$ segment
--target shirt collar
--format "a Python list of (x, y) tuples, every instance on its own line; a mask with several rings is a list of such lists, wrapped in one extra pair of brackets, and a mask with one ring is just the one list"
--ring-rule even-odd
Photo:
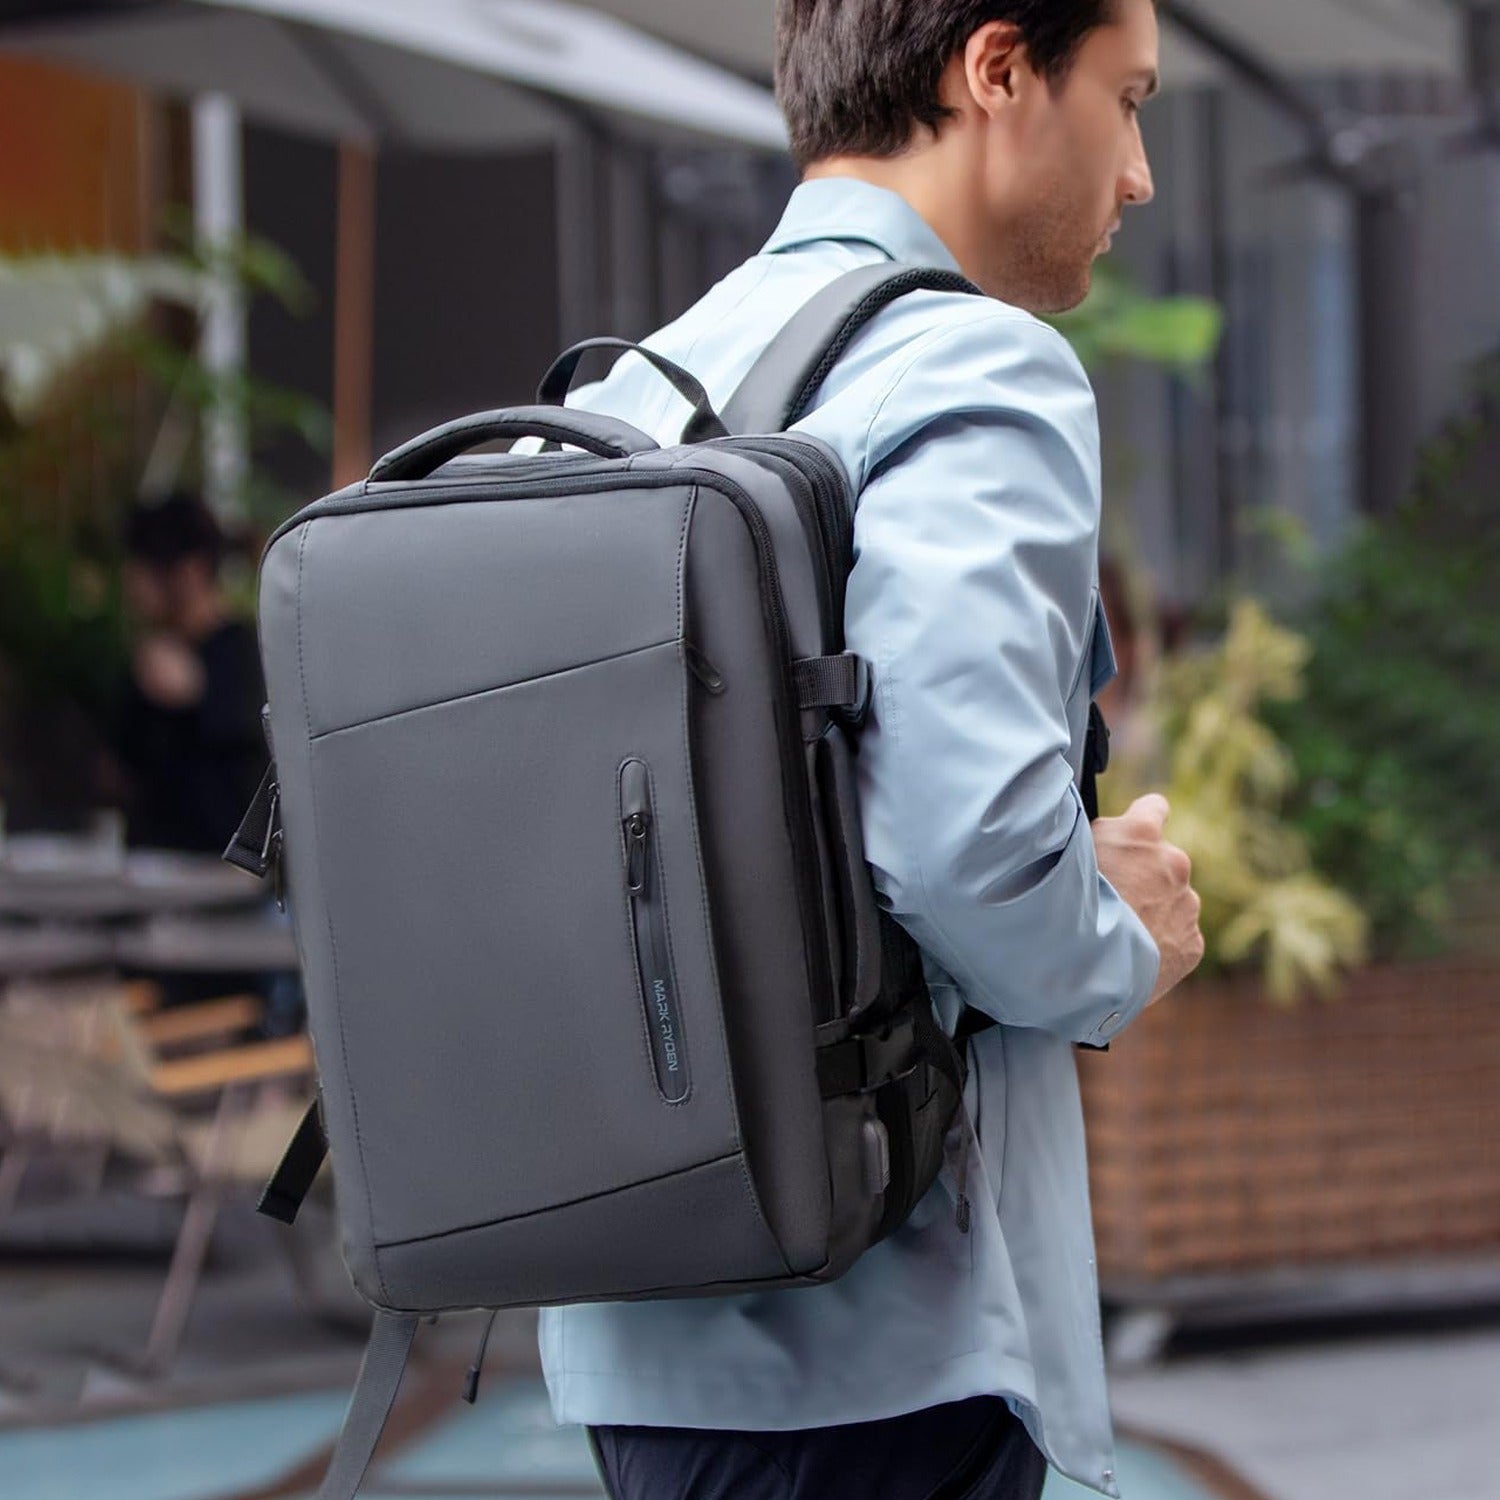
[(900, 194), (853, 178), (829, 177), (802, 182), (793, 192), (778, 226), (763, 248), (763, 253), (776, 253), (819, 241), (850, 240), (869, 243), (897, 262), (960, 271), (959, 265), (937, 234)]

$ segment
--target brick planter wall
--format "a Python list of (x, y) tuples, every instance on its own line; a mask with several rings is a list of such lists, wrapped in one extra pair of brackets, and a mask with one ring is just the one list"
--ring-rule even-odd
[(1199, 984), (1182, 990), (1143, 1015), (1107, 1053), (1081, 1056), (1100, 1278), (1136, 1281), (1172, 1276), (1500, 1249), (1500, 963), (1483, 961), (1367, 969), (1352, 977), (1340, 999), (1283, 1010), (1266, 1003), (1249, 983)]

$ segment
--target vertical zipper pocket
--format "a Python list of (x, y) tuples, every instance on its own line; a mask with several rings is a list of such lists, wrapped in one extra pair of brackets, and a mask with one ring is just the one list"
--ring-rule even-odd
[(632, 924), (637, 978), (658, 1090), (668, 1103), (680, 1102), (688, 1094), (689, 1080), (679, 1001), (669, 946), (659, 844), (648, 769), (643, 760), (626, 760), (620, 771), (620, 813), (625, 856), (625, 879)]

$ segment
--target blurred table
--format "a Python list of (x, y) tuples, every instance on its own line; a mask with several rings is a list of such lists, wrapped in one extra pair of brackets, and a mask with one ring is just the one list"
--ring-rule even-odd
[(9, 838), (0, 861), (0, 915), (43, 921), (101, 921), (191, 910), (254, 905), (265, 899), (265, 885), (213, 855), (137, 849), (111, 859), (74, 840), (39, 835)]
[(158, 971), (242, 971), (251, 973), (297, 970), (299, 964), (291, 923), (272, 914), (218, 915), (193, 914), (156, 917), (116, 934), (114, 951), (118, 961), (136, 968)]
[(0, 982), (79, 970), (112, 966), (115, 960), (115, 942), (111, 933), (97, 928), (70, 926), (15, 927), (0, 925)]

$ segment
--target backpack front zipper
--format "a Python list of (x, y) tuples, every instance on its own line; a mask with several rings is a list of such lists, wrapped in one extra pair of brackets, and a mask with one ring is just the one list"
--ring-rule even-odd
[(627, 760), (620, 771), (620, 802), (625, 850), (626, 887), (631, 910), (638, 989), (643, 1006), (658, 1090), (668, 1103), (679, 1103), (688, 1093), (689, 1079), (676, 982), (671, 961), (666, 921), (665, 895), (648, 771), (644, 761)]

